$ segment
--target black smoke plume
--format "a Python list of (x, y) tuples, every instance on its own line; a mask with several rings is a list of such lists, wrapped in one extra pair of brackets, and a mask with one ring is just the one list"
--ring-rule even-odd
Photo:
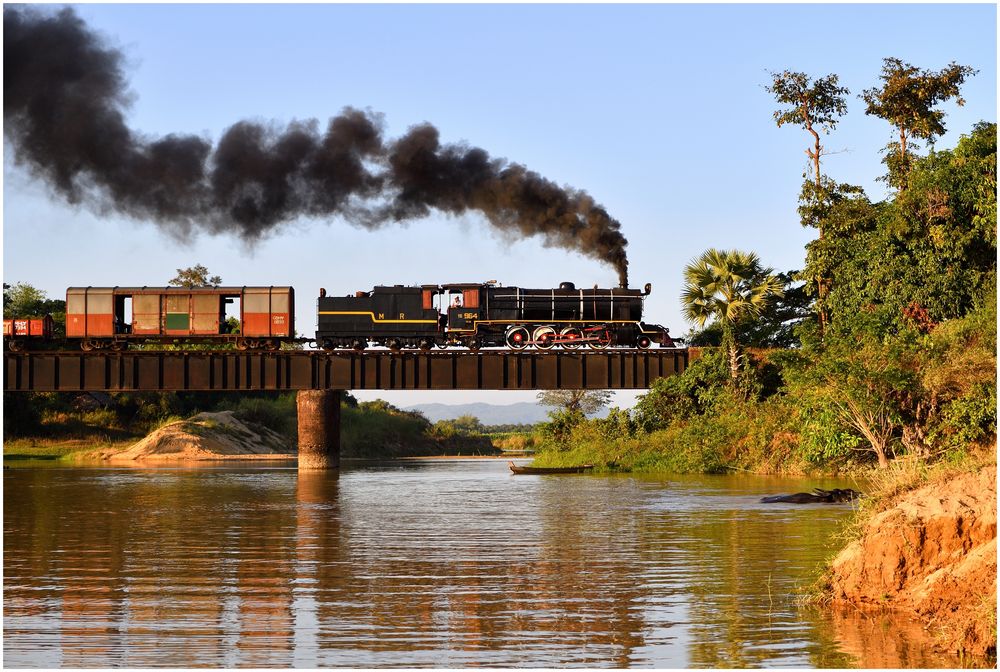
[(330, 120), (322, 133), (318, 121), (293, 122), (283, 127), (244, 120), (227, 129), (214, 147), (208, 139), (188, 134), (149, 139), (129, 128), (124, 117), (129, 101), (122, 52), (108, 46), (70, 9), (47, 13), (33, 8), (4, 6), (4, 134), (14, 150), (15, 160), (71, 202), (153, 221), (174, 235), (185, 237), (198, 230), (234, 233), (252, 244), (281, 224), (301, 216), (340, 216), (368, 228), (425, 216), (435, 210), (455, 215), (478, 210), (498, 230), (524, 236), (541, 236), (545, 243), (577, 251), (612, 265), (618, 271), (620, 284), (627, 287), (626, 241), (617, 222), (585, 192), (560, 186), (519, 165), (489, 155), (485, 150), (440, 142), (437, 129), (426, 123), (415, 127), (398, 140), (385, 140), (379, 115), (350, 108)]

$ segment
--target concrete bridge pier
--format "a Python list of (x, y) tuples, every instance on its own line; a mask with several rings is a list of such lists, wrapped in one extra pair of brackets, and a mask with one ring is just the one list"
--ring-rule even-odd
[(298, 470), (338, 469), (340, 461), (340, 442), (341, 392), (337, 390), (302, 390), (297, 392), (298, 438)]

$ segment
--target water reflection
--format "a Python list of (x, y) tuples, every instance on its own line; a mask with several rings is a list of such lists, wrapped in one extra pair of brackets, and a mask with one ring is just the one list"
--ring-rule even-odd
[(9, 469), (4, 472), (4, 661), (10, 667), (177, 666), (590, 666), (727, 667), (758, 666), (948, 666), (957, 662), (933, 657), (926, 645), (901, 628), (883, 627), (878, 656), (867, 650), (877, 642), (843, 618), (798, 607), (794, 595), (832, 548), (827, 539), (847, 510), (842, 506), (766, 507), (756, 504), (761, 493), (803, 489), (792, 481), (711, 477), (671, 479), (511, 476), (502, 462), (461, 460), (367, 465), (331, 473), (297, 473), (292, 469)]

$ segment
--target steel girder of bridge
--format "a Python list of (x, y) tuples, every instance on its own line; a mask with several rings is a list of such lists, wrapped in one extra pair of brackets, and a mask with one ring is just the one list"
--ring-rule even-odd
[(266, 352), (204, 351), (68, 352), (64, 351), (4, 352), (4, 391), (211, 391), (228, 392), (258, 390), (451, 390), (646, 389), (657, 378), (683, 373), (688, 361), (688, 350), (657, 350), (616, 350), (573, 352), (449, 351), (392, 353), (388, 351), (346, 352), (288, 351)]

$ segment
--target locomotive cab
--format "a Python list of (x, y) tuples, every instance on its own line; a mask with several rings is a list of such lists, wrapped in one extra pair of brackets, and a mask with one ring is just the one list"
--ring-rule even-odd
[(481, 293), (482, 285), (474, 284), (458, 284), (442, 286), (443, 293), (447, 298), (448, 303), (447, 310), (447, 323), (450, 331), (462, 332), (467, 331), (475, 331), (477, 321), (482, 318)]

